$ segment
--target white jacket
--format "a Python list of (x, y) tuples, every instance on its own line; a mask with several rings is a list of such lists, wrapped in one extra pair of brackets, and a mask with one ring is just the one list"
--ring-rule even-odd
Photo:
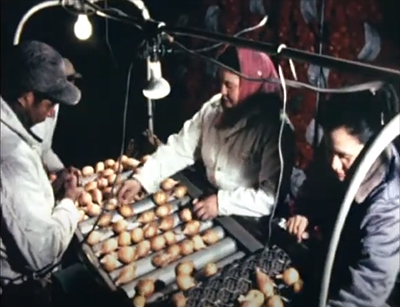
[(40, 155), (41, 151), (41, 144), (34, 136), (25, 129), (10, 107), (1, 98), (1, 210), (2, 226), (0, 240), (1, 285), (7, 284), (10, 279), (17, 279), (33, 271), (37, 271), (59, 260), (68, 246), (77, 226), (79, 214), (71, 199), (62, 199), (56, 206), (51, 185), (42, 164)]
[(55, 114), (54, 118), (48, 117), (44, 122), (37, 124), (31, 128), (32, 132), (36, 135), (42, 139), (42, 146), (41, 144), (42, 153), (41, 154), (43, 163), (46, 169), (50, 172), (55, 173), (64, 169), (64, 165), (58, 156), (52, 149), (53, 138), (57, 122), (58, 115), (59, 111), (59, 107), (58, 103), (55, 107)]
[(220, 104), (221, 95), (219, 94), (204, 104), (200, 110), (189, 120), (185, 122), (181, 131), (177, 134), (171, 135), (165, 145), (161, 145), (134, 177), (138, 180), (148, 192), (152, 193), (158, 190), (160, 182), (166, 178), (194, 163), (198, 158), (203, 160), (209, 182), (218, 188), (218, 197), (219, 215), (237, 215), (258, 217), (270, 214), (275, 201), (275, 190), (279, 175), (280, 165), (278, 150), (278, 137), (279, 123), (271, 123), (262, 112), (254, 112), (247, 117), (241, 120), (232, 129), (217, 129), (215, 125), (218, 116), (222, 110)]

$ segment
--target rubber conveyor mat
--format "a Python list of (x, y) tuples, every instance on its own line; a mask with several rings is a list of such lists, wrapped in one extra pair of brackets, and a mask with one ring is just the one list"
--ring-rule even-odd
[[(258, 267), (270, 276), (274, 276), (278, 275), (291, 266), (291, 260), (287, 254), (277, 246), (273, 246), (243, 259), (240, 259), (225, 267), (219, 274), (199, 283), (196, 287), (189, 290), (185, 293), (187, 300), (186, 307), (231, 307), (238, 306), (238, 297), (245, 294), (252, 289), (257, 289), (255, 278), (255, 268)], [(294, 294), (291, 288), (276, 280), (277, 288), (276, 286), (277, 294), (281, 296), (286, 304), (289, 303)]]

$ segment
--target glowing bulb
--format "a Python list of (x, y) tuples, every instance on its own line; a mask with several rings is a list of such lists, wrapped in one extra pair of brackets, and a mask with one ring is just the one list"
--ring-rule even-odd
[(87, 16), (88, 15), (80, 14), (79, 15), (76, 22), (74, 26), (74, 32), (76, 36), (79, 40), (86, 40), (91, 36), (92, 32), (92, 26)]

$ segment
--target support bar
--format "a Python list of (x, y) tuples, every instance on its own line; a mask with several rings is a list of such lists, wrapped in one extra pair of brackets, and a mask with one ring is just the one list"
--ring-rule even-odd
[(161, 28), (162, 31), (180, 36), (186, 36), (198, 38), (221, 43), (222, 42), (240, 47), (252, 49), (264, 52), (276, 57), (281, 58), (293, 59), (298, 61), (311, 63), (315, 65), (346, 71), (359, 74), (368, 74), (375, 77), (386, 78), (400, 78), (400, 71), (388, 68), (368, 64), (361, 62), (347, 60), (325, 55), (320, 55), (313, 53), (287, 47), (278, 52), (278, 47), (271, 44), (258, 41), (255, 41), (223, 34), (215, 33), (198, 29), (178, 27), (172, 27), (166, 26)]

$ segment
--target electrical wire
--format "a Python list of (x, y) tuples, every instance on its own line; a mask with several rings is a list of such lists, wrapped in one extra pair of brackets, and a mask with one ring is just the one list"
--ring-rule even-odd
[[(109, 20), (107, 17), (105, 20), (105, 36), (106, 44), (110, 54), (111, 60), (116, 70), (118, 69), (118, 65), (112, 48), (110, 43), (109, 36)], [(105, 0), (104, 5), (104, 9), (107, 10), (108, 8), (108, 0)]]
[[(379, 89), (384, 85), (384, 81), (372, 81), (355, 85), (338, 88), (334, 89), (317, 87), (303, 82), (285, 79), (285, 85), (289, 87), (296, 88), (303, 88), (322, 93), (338, 94), (343, 93), (349, 93), (365, 91), (369, 90), (375, 91)], [(188, 53), (217, 65), (227, 70), (232, 72), (245, 79), (251, 81), (266, 82), (278, 84), (281, 84), (281, 80), (276, 78), (256, 78), (250, 77), (222, 63), (215, 59), (192, 50), (186, 47), (180, 43), (176, 41), (171, 43), (176, 46), (182, 50)]]
[(66, 11), (70, 14), (77, 16), (81, 14), (86, 14), (84, 15), (90, 16), (96, 14), (96, 10), (92, 8), (92, 9), (88, 11), (85, 7), (82, 9), (81, 10), (74, 7), (70, 5), (67, 5), (65, 0), (64, 0), (60, 2), (60, 6)]
[[(268, 15), (266, 15), (257, 25), (250, 27), (244, 29), (238, 32), (233, 35), (234, 37), (238, 37), (242, 35), (243, 34), (254, 31), (255, 30), (262, 27), (267, 23), (268, 19)], [(224, 45), (224, 43), (217, 43), (210, 46), (201, 48), (199, 49), (190, 49), (191, 51), (196, 52), (207, 52), (217, 48)]]
[[(283, 72), (282, 66), (280, 64), (278, 67), (278, 73), (281, 83), (283, 97), (282, 98), (281, 122), (278, 139), (278, 151), (280, 163), (280, 170), (274, 205), (271, 211), (270, 217), (268, 223), (268, 234), (266, 246), (269, 246), (272, 234), (272, 223), (276, 210), (276, 208), (280, 199), (280, 194), (284, 173), (284, 160), (282, 148), (282, 142), (283, 134), (286, 122), (286, 118), (287, 94), (287, 88)], [(279, 53), (286, 45), (279, 45), (277, 52)]]
[[(130, 92), (131, 76), (133, 68), (133, 62), (131, 62), (128, 72), (126, 88), (125, 100), (124, 104), (123, 119), (122, 131), (121, 144), (120, 153), (117, 162), (119, 166), (121, 165), (122, 157), (124, 155), (125, 149), (126, 128), (127, 122), (127, 117), (129, 100)], [(91, 233), (95, 230), (102, 215), (107, 211), (105, 206), (102, 206), (100, 215), (96, 219), (91, 229), (84, 237), (84, 239), (80, 243), (84, 244)], [(120, 168), (116, 172), (116, 177), (112, 185), (111, 192), (111, 198), (115, 195), (118, 180), (120, 175), (122, 171)]]
[[(318, 50), (318, 54), (322, 56), (324, 44), (323, 46), (325, 23), (325, 12), (326, 0), (321, 1), (320, 17), (319, 26), (320, 26), (318, 38), (319, 39)], [(321, 101), (321, 96), (319, 92), (317, 92), (316, 95), (315, 111), (314, 130), (313, 146), (317, 149), (319, 142), (319, 113)], [(322, 86), (327, 88), (327, 81), (324, 74), (324, 70), (322, 65), (319, 70), (319, 74), (317, 77), (317, 85), (321, 87), (321, 78), (322, 80)], [(316, 155), (317, 151), (314, 151), (314, 156)]]
[[(107, 19), (111, 19), (122, 22), (126, 23), (135, 27), (138, 29), (143, 31), (143, 29), (141, 25), (139, 25), (137, 19), (133, 18), (119, 10), (114, 8), (110, 8), (106, 10), (105, 10), (98, 6), (90, 2), (91, 1), (84, 0), (84, 2), (87, 6), (95, 11), (96, 15)], [(116, 12), (118, 15), (118, 17), (112, 15), (110, 12)]]

